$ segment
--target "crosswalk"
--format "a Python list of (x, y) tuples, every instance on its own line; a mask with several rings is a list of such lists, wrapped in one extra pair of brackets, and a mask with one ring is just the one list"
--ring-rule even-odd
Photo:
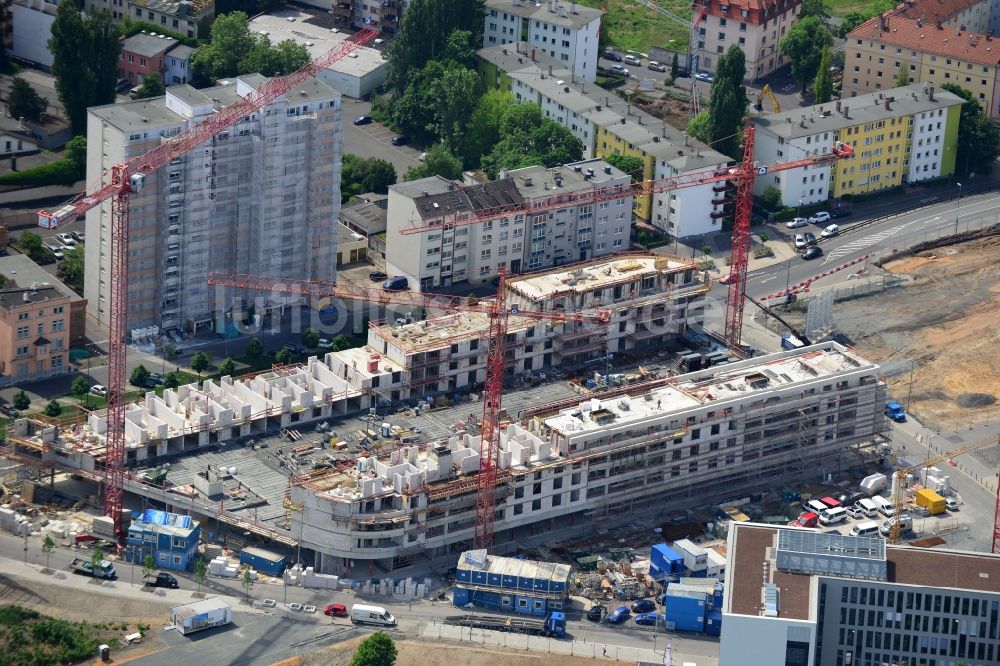
[(849, 242), (832, 250), (827, 254), (823, 264), (830, 263), (876, 244), (897, 234), (908, 227), (918, 222), (925, 223), (937, 221), (941, 217), (932, 217), (932, 218), (921, 220), (913, 220)]

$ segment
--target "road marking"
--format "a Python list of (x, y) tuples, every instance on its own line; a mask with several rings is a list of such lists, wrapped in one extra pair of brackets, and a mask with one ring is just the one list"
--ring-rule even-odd
[[(827, 264), (840, 258), (873, 245), (897, 234), (906, 228), (920, 221), (921, 220), (912, 220), (912, 221), (854, 240), (831, 251), (826, 257), (823, 264)], [(927, 219), (933, 220), (940, 219), (937, 217)]]
[(772, 280), (777, 278), (777, 276), (773, 276), (761, 280), (761, 283), (765, 283)]

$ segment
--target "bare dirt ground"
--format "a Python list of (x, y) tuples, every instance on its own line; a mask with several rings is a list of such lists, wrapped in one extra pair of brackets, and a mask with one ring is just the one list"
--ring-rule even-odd
[[(890, 290), (878, 295), (839, 303), (835, 307), (835, 318), (839, 330), (852, 339), (860, 351), (881, 364), (888, 379), (891, 394), (902, 402), (910, 395), (909, 410), (926, 424), (941, 430), (1000, 418), (1000, 237), (987, 237), (922, 252), (887, 263), (883, 268), (894, 273), (909, 275), (913, 280), (907, 286)], [(912, 363), (912, 391), (910, 385)]]

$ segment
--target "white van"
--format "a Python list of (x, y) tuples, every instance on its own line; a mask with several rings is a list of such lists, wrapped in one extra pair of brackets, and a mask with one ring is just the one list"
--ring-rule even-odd
[(810, 500), (803, 505), (806, 510), (813, 512), (821, 516), (829, 507), (825, 504), (818, 500)]
[(841, 507), (836, 507), (830, 508), (820, 514), (819, 522), (825, 525), (832, 525), (844, 521), (847, 516), (847, 512), (845, 508)]
[(870, 499), (866, 498), (862, 498), (854, 505), (861, 509), (868, 518), (875, 518), (878, 514), (878, 506)]
[(853, 536), (874, 537), (879, 535), (880, 527), (878, 523), (871, 521), (856, 524), (851, 530), (850, 535)]
[(895, 507), (891, 501), (879, 495), (877, 495), (871, 498), (872, 502), (876, 505), (878, 512), (890, 518), (895, 514)]
[(356, 604), (351, 607), (351, 622), (357, 624), (373, 624), (383, 626), (395, 627), (397, 623), (395, 617), (382, 607)]

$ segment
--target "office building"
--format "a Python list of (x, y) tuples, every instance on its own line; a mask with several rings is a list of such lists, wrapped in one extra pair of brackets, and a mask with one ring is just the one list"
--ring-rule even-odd
[(806, 529), (733, 522), (728, 536), (728, 581), (724, 592), (720, 663), (799, 666), (891, 665), (986, 666), (1000, 662), (1000, 557), (990, 554), (888, 545), (883, 538), (854, 537)]
[(778, 188), (784, 206), (808, 205), (849, 195), (863, 195), (885, 189), (950, 176), (955, 169), (960, 111), (964, 99), (928, 84), (912, 84), (908, 86), (818, 105), (756, 117), (751, 121), (756, 125), (755, 155), (762, 165), (788, 162), (831, 153), (836, 141), (854, 147), (853, 157), (817, 166), (806, 166), (755, 178), (755, 192), (760, 196), (767, 188)]
[(548, 0), (544, 3), (537, 3), (530, 0), (487, 0), (483, 47), (512, 45), (512, 50), (520, 43), (525, 48), (548, 56), (583, 80), (593, 82), (596, 78), (599, 55), (599, 32), (604, 11), (572, 3), (565, 5), (559, 0)]
[[(129, 328), (156, 327), (160, 330), (227, 330), (226, 313), (236, 297), (251, 297), (241, 290), (207, 287), (208, 273), (215, 271), (322, 280), (335, 278), (336, 226), (340, 202), (341, 98), (335, 90), (312, 78), (295, 87), (294, 91), (179, 157), (155, 173), (146, 175), (143, 189), (130, 197)], [(94, 182), (113, 165), (142, 154), (224, 106), (252, 93), (268, 79), (252, 73), (202, 92), (187, 85), (171, 86), (163, 97), (89, 108), (88, 113), (87, 181)], [(110, 200), (87, 212), (86, 289), (92, 321), (108, 325)]]
[(719, 59), (732, 46), (738, 46), (745, 56), (747, 82), (758, 80), (788, 64), (789, 60), (779, 52), (779, 44), (800, 14), (802, 0), (781, 0), (777, 2), (766, 2), (762, 0), (694, 0), (692, 11), (692, 58), (694, 71), (715, 72)]

